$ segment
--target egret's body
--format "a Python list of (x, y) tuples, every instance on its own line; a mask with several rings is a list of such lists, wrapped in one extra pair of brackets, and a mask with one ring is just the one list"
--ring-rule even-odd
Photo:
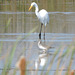
[[(31, 8), (30, 6), (29, 11), (34, 5), (35, 9), (35, 13), (41, 23), (41, 27), (39, 35), (39, 39), (41, 39), (41, 35), (42, 25), (45, 25), (46, 26), (49, 22), (49, 16), (47, 11), (43, 9), (39, 11), (38, 5), (34, 2), (32, 3), (31, 4)], [(44, 28), (44, 40), (45, 38), (45, 27)]]
[(36, 15), (41, 23), (45, 25), (45, 26), (49, 23), (49, 19), (48, 12), (45, 10), (43, 9), (39, 11), (37, 15), (37, 12)]

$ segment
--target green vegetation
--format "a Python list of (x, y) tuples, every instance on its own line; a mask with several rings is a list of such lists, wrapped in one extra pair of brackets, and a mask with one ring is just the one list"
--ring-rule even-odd
[[(46, 70), (45, 75), (49, 75), (50, 73), (50, 71), (52, 67), (54, 62), (57, 62), (57, 67), (55, 72), (54, 75), (59, 75), (59, 70), (60, 72), (61, 71), (60, 75), (62, 75), (63, 70), (64, 70), (66, 65), (67, 59), (69, 59), (68, 62), (69, 61), (67, 65), (68, 65), (67, 70), (66, 72), (65, 70), (65, 75), (69, 75), (70, 71), (71, 73), (71, 68), (73, 60), (75, 53), (75, 47), (73, 42), (71, 45), (67, 46), (67, 48), (64, 53), (64, 49), (66, 48), (66, 46), (62, 46), (57, 49), (54, 53), (54, 55), (53, 55), (48, 67), (45, 67), (48, 65), (46, 64), (43, 69), (44, 70), (46, 68), (47, 68), (47, 72)], [(5, 63), (2, 73), (2, 75), (8, 75), (9, 71), (11, 70), (11, 66), (15, 52), (16, 49), (19, 43), (21, 43), (21, 41), (25, 39), (29, 36), (30, 36), (30, 34), (34, 32), (38, 27), (38, 26), (35, 27), (27, 34), (28, 35), (23, 38), (21, 36), (17, 38), (15, 43), (14, 44), (12, 48), (13, 49), (9, 51), (8, 49), (9, 53), (7, 52), (6, 54), (8, 55), (5, 61)], [(0, 47), (0, 55), (2, 53), (3, 43), (4, 42), (1, 42)], [(16, 75), (16, 70), (17, 72), (16, 68), (14, 68), (13, 75)], [(7, 25), (8, 27), (11, 21), (10, 20), (10, 19), (9, 19), (7, 23)], [(41, 73), (41, 75), (43, 75), (43, 70)], [(56, 61), (56, 57), (58, 56), (58, 58)], [(62, 65), (62, 66), (59, 65), (63, 64)], [(0, 57), (1, 58), (4, 56)], [(37, 73), (38, 75), (38, 70)], [(24, 53), (24, 50), (23, 51)], [(60, 67), (60, 70), (59, 69)]]
[[(51, 61), (50, 59), (49, 64), (47, 62), (46, 64), (43, 68), (41, 72), (40, 70), (41, 73), (41, 75), (50, 75), (50, 72), (53, 71), (54, 71), (54, 75), (62, 75), (64, 70), (65, 72), (64, 75), (70, 75), (72, 68), (73, 63), (75, 56), (75, 44), (74, 42), (69, 45), (67, 47), (66, 45), (64, 46), (61, 45), (54, 53), (51, 57)], [(15, 35), (11, 37), (16, 38), (16, 42), (14, 42), (10, 50), (10, 47), (7, 48), (6, 53), (3, 53), (4, 43), (6, 42), (1, 41), (0, 44), (0, 61), (4, 60), (3, 61), (4, 64), (1, 75), (8, 75), (11, 69), (12, 69), (11, 67), (15, 53), (17, 49), (18, 48), (20, 43), (24, 41), (23, 40), (30, 36), (31, 34), (31, 33), (35, 32), (38, 28), (39, 25), (37, 25), (33, 28), (32, 29), (31, 31), (30, 29), (26, 36), (23, 37), (21, 36), (14, 37)], [(0, 31), (4, 30), (3, 31), (2, 33), (8, 33), (9, 28), (10, 26), (10, 32), (12, 33), (17, 32), (18, 34), (20, 27), (21, 29), (21, 24), (25, 26), (23, 26), (23, 29), (25, 29), (26, 20), (28, 21), (29, 19), (25, 19), (26, 14), (23, 14), (19, 16), (19, 14), (11, 15), (12, 14), (7, 15), (9, 14), (5, 14), (1, 15), (2, 17), (0, 19), (1, 19), (3, 20), (0, 21), (1, 25), (2, 23), (2, 28), (4, 24), (4, 28), (1, 30)], [(28, 8), (30, 6), (26, 3), (30, 3), (30, 1), (26, 0), (0, 0), (0, 12), (25, 12), (25, 11), (28, 12)], [(66, 3), (66, 1), (64, 0), (63, 1), (59, 0), (58, 1), (56, 0), (57, 1), (52, 0), (47, 0), (49, 1), (45, 3), (47, 3), (49, 7), (48, 8), (49, 11), (58, 11), (56, 10), (65, 11), (69, 11), (64, 9), (65, 7), (66, 9), (66, 4), (62, 5), (60, 8), (55, 5), (55, 3), (59, 3), (57, 4), (64, 2), (62, 3)], [(17, 68), (13, 68), (13, 75), (16, 75), (17, 70), (15, 69)], [(56, 65), (56, 69), (54, 70), (52, 70), (53, 65), (54, 63), (58, 64)], [(21, 22), (22, 23), (20, 24), (16, 22), (19, 22), (19, 17), (21, 17), (24, 19), (20, 20)], [(23, 50), (22, 48), (22, 55), (25, 51), (25, 46)], [(4, 36), (4, 35), (0, 38), (4, 39), (6, 39), (4, 38), (8, 36)], [(36, 74), (38, 75), (39, 71), (39, 70), (34, 72), (38, 73)], [(4, 15), (5, 19), (3, 19), (2, 19), (3, 17)], [(17, 28), (18, 25), (18, 31), (17, 31), (16, 27)], [(66, 71), (65, 69), (66, 65), (67, 66)], [(31, 62), (27, 63), (27, 66), (29, 63)], [(54, 21), (53, 19), (52, 24)], [(24, 33), (26, 31), (23, 31), (23, 32)], [(29, 56), (32, 56), (32, 52), (31, 55)], [(39, 1), (41, 2), (43, 0)], [(57, 10), (55, 8), (56, 6)], [(32, 19), (32, 18), (30, 19), (31, 21)], [(15, 30), (15, 31), (13, 30), (14, 28)], [(9, 37), (8, 37), (9, 39), (11, 38)], [(32, 71), (32, 70), (33, 69), (29, 70)], [(57, 59), (55, 58), (58, 57)], [(73, 1), (75, 0), (71, 0)], [(50, 3), (48, 2), (50, 1)], [(40, 4), (39, 6), (41, 6)], [(29, 18), (28, 16), (27, 18)], [(27, 73), (26, 75), (28, 75)], [(6, 45), (7, 47), (7, 44)], [(67, 62), (68, 61), (70, 62)]]

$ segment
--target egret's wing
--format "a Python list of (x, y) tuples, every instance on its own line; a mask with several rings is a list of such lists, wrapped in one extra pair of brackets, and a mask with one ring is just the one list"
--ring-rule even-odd
[(39, 11), (40, 18), (39, 19), (41, 23), (45, 24), (45, 27), (48, 22), (49, 24), (49, 16), (47, 11), (43, 9)]

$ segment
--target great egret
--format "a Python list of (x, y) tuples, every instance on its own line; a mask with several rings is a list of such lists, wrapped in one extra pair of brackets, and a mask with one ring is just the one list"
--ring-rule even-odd
[[(41, 23), (41, 26), (39, 35), (39, 39), (41, 39), (41, 37), (42, 25), (45, 25), (46, 26), (49, 22), (49, 16), (47, 11), (43, 9), (39, 11), (38, 5), (34, 2), (32, 2), (30, 7), (29, 10), (34, 6), (35, 8), (35, 13)], [(45, 27), (44, 28), (44, 40), (45, 38)]]

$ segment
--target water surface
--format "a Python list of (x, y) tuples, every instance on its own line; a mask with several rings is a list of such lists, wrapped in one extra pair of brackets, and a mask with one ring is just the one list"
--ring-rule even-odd
[[(0, 60), (0, 75), (1, 73), (6, 59), (12, 50), (16, 41), (19, 36), (20, 38), (21, 36), (22, 40), (18, 40), (18, 44), (17, 44), (15, 52), (11, 66), (11, 70), (13, 70), (17, 61), (20, 56), (20, 55), (24, 54), (26, 58), (29, 63), (27, 66), (27, 69), (28, 75), (33, 74), (31, 75), (35, 75), (34, 68), (34, 62), (38, 56), (39, 54), (40, 49), (39, 49), (37, 44), (38, 42), (38, 35), (40, 28), (40, 23), (35, 14), (35, 10), (34, 6), (29, 12), (28, 9), (32, 1), (33, 0), (0, 0), (0, 47), (3, 46), (2, 48)], [(63, 52), (65, 52), (68, 46), (74, 42), (75, 36), (75, 0), (35, 0), (39, 7), (39, 11), (41, 9), (46, 9), (48, 11), (50, 19), (49, 23), (46, 28), (46, 39), (45, 43), (46, 45), (50, 45), (56, 48), (52, 49), (51, 49), (48, 51), (54, 53), (60, 46), (65, 47), (63, 50)], [(56, 61), (58, 57), (59, 56), (57, 56), (54, 61), (53, 66), (50, 72), (50, 75), (53, 75), (56, 70), (58, 61)], [(37, 26), (38, 25), (39, 27), (31, 35), (26, 38), (23, 38), (28, 35), (28, 34), (33, 28)], [(74, 64), (75, 61), (73, 59), (72, 68), (70, 69), (75, 69)], [(63, 73), (65, 73), (68, 65), (66, 65), (64, 70)], [(43, 37), (43, 29), (42, 32), (42, 42), (44, 42)], [(53, 59), (52, 58), (52, 56), (48, 56), (49, 60)], [(41, 70), (40, 66), (39, 69), (38, 73), (40, 74)], [(43, 73), (46, 72), (47, 69), (46, 68), (43, 72)], [(48, 67), (49, 63), (49, 61), (47, 65)], [(60, 68), (62, 64), (63, 63), (61, 63)], [(65, 63), (68, 64), (68, 62)], [(30, 70), (32, 69), (33, 71)], [(2, 58), (3, 56), (3, 60)], [(68, 60), (69, 62), (69, 59)], [(11, 74), (11, 71), (10, 72)]]

